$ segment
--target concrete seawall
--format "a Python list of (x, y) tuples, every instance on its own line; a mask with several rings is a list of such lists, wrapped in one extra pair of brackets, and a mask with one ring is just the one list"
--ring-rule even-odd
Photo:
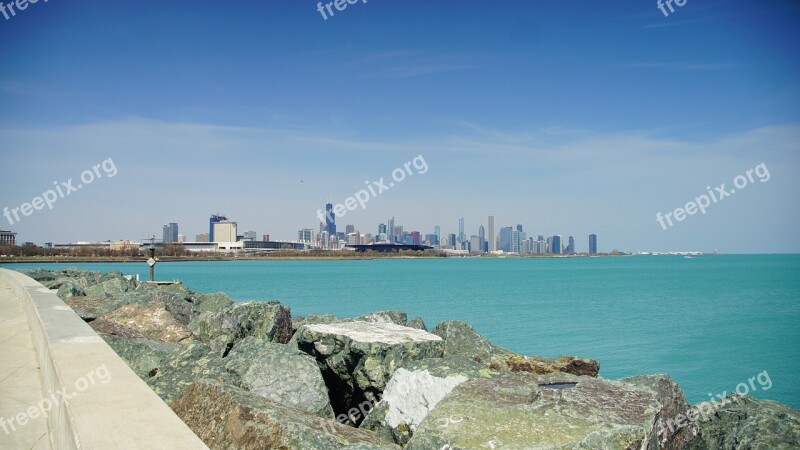
[(47, 417), (52, 447), (60, 449), (208, 449), (203, 443), (159, 397), (127, 365), (75, 312), (52, 292), (29, 277), (14, 271), (0, 268), (0, 283), (13, 289), (26, 316), (31, 330), (39, 365), (44, 394), (42, 402), (49, 401), (50, 408)]

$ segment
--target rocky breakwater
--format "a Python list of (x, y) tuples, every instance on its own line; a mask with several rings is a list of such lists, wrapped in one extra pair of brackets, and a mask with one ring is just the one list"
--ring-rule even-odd
[(444, 321), (429, 332), (421, 318), (411, 320), (401, 311), (380, 311), (351, 319), (325, 315), (292, 318), (288, 306), (268, 301), (235, 302), (223, 294), (199, 294), (179, 284), (164, 286), (132, 281), (117, 273), (102, 274), (70, 269), (59, 271), (34, 270), (26, 273), (54, 290), (160, 395), (209, 447), (216, 449), (595, 449), (776, 449), (800, 447), (800, 412), (781, 404), (747, 397), (716, 410), (709, 417), (686, 419), (691, 410), (712, 411), (710, 406), (688, 404), (679, 386), (665, 374), (645, 375), (618, 380), (600, 379), (597, 360), (568, 356), (553, 358), (520, 355), (494, 345), (464, 322)]

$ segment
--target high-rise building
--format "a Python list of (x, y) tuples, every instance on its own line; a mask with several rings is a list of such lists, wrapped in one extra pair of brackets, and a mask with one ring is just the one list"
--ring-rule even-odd
[(169, 243), (178, 242), (178, 223), (170, 223), (163, 226), (163, 234), (162, 243)]
[(512, 246), (511, 251), (515, 253), (520, 253), (521, 251), (521, 244), (519, 227), (521, 227), (522, 226), (518, 226), (518, 228), (512, 230)]
[(454, 249), (458, 248), (456, 247), (457, 235), (453, 233), (452, 233), (448, 235), (448, 244), (449, 248)]
[(486, 234), (485, 229), (483, 225), (480, 225), (478, 231), (479, 243), (478, 241), (479, 245), (477, 248), (473, 248), (473, 251), (483, 253), (484, 251), (486, 239)]
[(559, 235), (554, 235), (553, 237), (552, 235), (551, 253), (554, 254), (561, 254), (562, 252), (561, 241), (561, 236)]
[(336, 235), (336, 230), (335, 215), (333, 211), (333, 205), (330, 203), (326, 203), (326, 216), (325, 214), (326, 221), (326, 230), (328, 234), (332, 236)]
[(488, 247), (490, 252), (496, 251), (497, 249), (495, 229), (495, 216), (491, 215), (488, 218), (488, 241), (489, 245)]
[(420, 245), (421, 243), (421, 237), (420, 232), (416, 231), (413, 231), (409, 234), (411, 234), (412, 240), (412, 244), (415, 245)]
[(464, 229), (464, 218), (459, 218), (459, 231), (458, 236), (459, 242), (461, 246), (461, 249), (466, 249), (467, 241), (466, 242), (466, 237)]
[(312, 243), (313, 241), (313, 229), (302, 229), (298, 231), (298, 241), (304, 243)]
[(441, 226), (437, 225), (434, 228), (434, 234), (436, 237), (434, 245), (438, 248), (441, 244), (441, 234), (440, 227)]
[(499, 249), (505, 252), (512, 252), (513, 242), (513, 231), (516, 231), (511, 227), (504, 227), (500, 229), (500, 247)]
[(262, 241), (270, 241), (270, 235), (268, 234), (263, 234), (262, 239)]
[(16, 246), (16, 233), (9, 231), (4, 230), (0, 230), (0, 246)]
[(217, 214), (210, 216), (209, 225), (209, 242), (215, 242), (214, 229), (214, 223), (224, 222), (228, 220), (225, 216)]
[(226, 222), (218, 222), (213, 224), (214, 238), (214, 242), (237, 242), (237, 222), (224, 221)]
[(391, 217), (387, 222), (387, 241), (391, 243), (395, 243), (394, 224), (394, 217)]
[(470, 235), (469, 246), (469, 251), (472, 253), (478, 253), (482, 252), (481, 239), (479, 236), (473, 235), (471, 237)]
[(589, 237), (589, 253), (592, 254), (597, 254), (597, 235), (595, 234), (590, 234)]
[(387, 232), (387, 228), (386, 224), (379, 224), (378, 229), (378, 234), (386, 234)]
[(521, 233), (523, 232), (523, 228), (522, 224), (517, 224), (516, 229), (517, 231)]
[(203, 233), (196, 235), (195, 242), (209, 242), (209, 234), (207, 233)]
[(569, 236), (568, 239), (567, 251), (565, 252), (568, 254), (574, 254), (575, 252), (575, 242), (573, 236)]
[(185, 235), (181, 234), (178, 234), (178, 237), (177, 242), (180, 243), (184, 243), (186, 242), (186, 238)]

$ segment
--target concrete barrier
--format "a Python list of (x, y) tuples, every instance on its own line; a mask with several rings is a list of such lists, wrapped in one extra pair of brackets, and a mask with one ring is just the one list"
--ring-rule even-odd
[(6, 269), (0, 269), (0, 282), (10, 287), (16, 294), (26, 315), (32, 332), (44, 388), (43, 410), (48, 409), (45, 401), (49, 401), (48, 423), (53, 449), (208, 449), (203, 443), (144, 381), (140, 379), (100, 336), (93, 330), (67, 305), (51, 291), (26, 275)]

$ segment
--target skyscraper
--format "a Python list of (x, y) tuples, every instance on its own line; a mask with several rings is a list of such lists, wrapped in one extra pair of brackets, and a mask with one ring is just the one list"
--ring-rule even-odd
[(597, 254), (597, 235), (595, 234), (590, 234), (589, 237), (589, 253), (592, 254)]
[(575, 242), (573, 236), (569, 236), (568, 239), (567, 254), (574, 254), (575, 252)]
[(325, 214), (326, 221), (326, 230), (328, 234), (332, 236), (336, 235), (335, 215), (333, 211), (333, 205), (330, 203), (326, 203), (326, 216)]
[(210, 216), (209, 225), (209, 242), (215, 242), (214, 229), (214, 223), (224, 222), (228, 220), (228, 218), (222, 215), (215, 214)]
[(511, 252), (513, 245), (513, 233), (515, 230), (511, 227), (504, 227), (500, 229), (500, 250), (507, 252)]
[(495, 216), (491, 215), (488, 218), (488, 239), (489, 245), (488, 247), (490, 252), (493, 252), (497, 250), (496, 245), (495, 222)]
[(162, 242), (167, 243), (178, 242), (178, 223), (170, 223), (163, 226), (163, 235)]
[(554, 254), (560, 254), (562, 253), (561, 242), (561, 236), (559, 235), (554, 235), (553, 237), (552, 235), (551, 253)]
[(388, 242), (393, 244), (395, 243), (394, 230), (394, 217), (392, 217), (388, 220), (387, 225), (387, 238)]
[(483, 254), (484, 250), (486, 239), (486, 234), (485, 229), (483, 225), (480, 225), (478, 231), (479, 243), (479, 247), (477, 248), (473, 248), (472, 250)]
[(436, 240), (434, 245), (438, 248), (441, 244), (441, 236), (440, 227), (441, 226), (437, 225), (434, 228), (434, 235), (436, 236)]
[(518, 228), (512, 230), (512, 240), (511, 251), (515, 253), (520, 253), (521, 242), (520, 239), (521, 231), (520, 233), (519, 228), (522, 226), (518, 226)]
[(466, 249), (466, 248), (468, 244), (466, 238), (466, 236), (464, 230), (464, 218), (460, 218), (459, 221), (459, 232), (458, 236), (459, 242), (461, 246), (461, 249)]
[(346, 226), (345, 233), (347, 234), (354, 233), (355, 231), (354, 225), (349, 224), (347, 225)]

